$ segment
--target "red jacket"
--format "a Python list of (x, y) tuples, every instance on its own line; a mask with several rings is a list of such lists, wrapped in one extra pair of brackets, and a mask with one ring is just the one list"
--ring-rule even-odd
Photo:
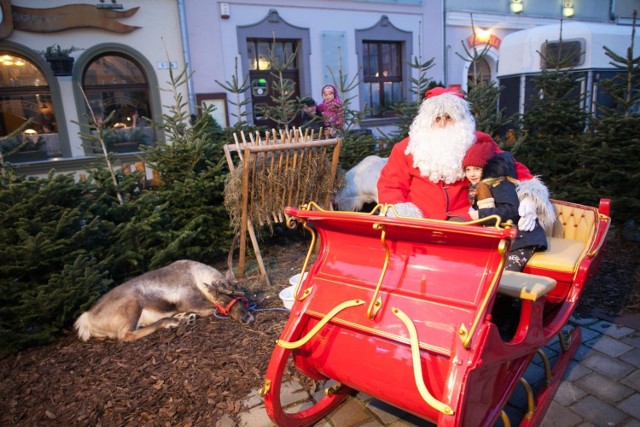
[[(410, 138), (406, 138), (395, 145), (377, 183), (379, 203), (386, 203), (393, 204), (405, 202), (411, 202), (421, 210), (425, 218), (445, 220), (455, 217), (467, 221), (471, 219), (467, 213), (470, 206), (468, 196), (469, 181), (465, 178), (449, 185), (443, 182), (433, 183), (427, 178), (421, 176), (419, 168), (413, 167), (413, 156), (405, 153)], [(516, 162), (516, 172), (519, 180), (526, 180), (534, 178), (527, 167), (520, 163)], [(502, 152), (489, 135), (481, 132), (476, 132), (476, 143), (494, 143), (496, 152)]]

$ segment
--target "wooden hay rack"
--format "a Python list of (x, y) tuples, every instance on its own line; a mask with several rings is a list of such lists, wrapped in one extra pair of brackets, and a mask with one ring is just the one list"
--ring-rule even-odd
[[(334, 182), (338, 166), (341, 143), (339, 138), (322, 138), (322, 133), (316, 136), (313, 132), (304, 132), (300, 129), (296, 128), (287, 131), (274, 129), (262, 135), (258, 132), (245, 134), (244, 132), (234, 134), (234, 143), (225, 145), (224, 152), (230, 171), (225, 190), (225, 204), (232, 218), (232, 222), (239, 231), (239, 257), (237, 275), (243, 277), (246, 261), (246, 238), (249, 234), (262, 277), (270, 284), (260, 251), (254, 225), (271, 227), (273, 224), (286, 222), (285, 207), (299, 207), (303, 204), (313, 200), (329, 209)], [(232, 202), (228, 200), (228, 191), (231, 186), (236, 191), (230, 191)], [(233, 257), (234, 244), (228, 259)]]

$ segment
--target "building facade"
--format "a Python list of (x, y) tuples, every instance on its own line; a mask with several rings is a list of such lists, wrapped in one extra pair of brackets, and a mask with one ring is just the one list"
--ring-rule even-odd
[[(200, 105), (211, 104), (217, 107), (212, 116), (223, 126), (235, 125), (240, 115), (253, 124), (269, 124), (261, 112), (271, 102), (275, 70), (294, 83), (290, 89), (298, 99), (309, 96), (320, 102), (323, 85), (333, 83), (349, 90), (339, 95), (350, 100), (352, 109), (366, 112), (359, 126), (374, 130), (392, 128), (395, 122), (388, 106), (411, 97), (411, 79), (417, 77), (417, 70), (408, 64), (433, 60), (434, 66), (427, 73), (429, 78), (446, 85), (458, 85), (465, 90), (472, 69), (486, 78), (497, 82), (502, 40), (513, 32), (567, 20), (614, 25), (628, 25), (634, 9), (640, 9), (640, 0), (434, 0), (120, 0), (47, 0), (0, 0), (0, 137), (6, 136), (31, 118), (28, 126), (15, 138), (39, 141), (45, 158), (17, 161), (23, 173), (42, 174), (53, 168), (60, 172), (80, 170), (90, 161), (93, 151), (80, 136), (93, 113), (95, 121), (110, 118), (109, 126), (115, 128), (109, 146), (124, 159), (133, 159), (140, 144), (150, 144), (162, 137), (142, 117), (160, 121), (164, 106), (174, 103), (168, 89), (169, 72), (187, 69), (191, 76), (180, 90), (194, 114)], [(58, 72), (39, 52), (55, 47), (81, 49), (71, 52), (74, 62), (69, 72)], [(485, 57), (473, 64), (469, 56), (486, 49)], [(236, 80), (236, 90), (229, 90)]]
[[(224, 100), (234, 96), (223, 89), (219, 82), (229, 81), (237, 73), (240, 80), (246, 79), (250, 89), (243, 94), (248, 100), (249, 119), (256, 124), (268, 124), (260, 115), (261, 108), (270, 104), (273, 93), (274, 72), (279, 64), (289, 61), (285, 76), (294, 82), (296, 97), (311, 97), (320, 103), (322, 87), (335, 82), (339, 89), (349, 88), (350, 81), (360, 82), (347, 92), (338, 95), (352, 100), (351, 108), (368, 111), (362, 126), (383, 126), (390, 121), (388, 106), (410, 96), (410, 77), (415, 74), (409, 64), (415, 58), (434, 59), (436, 63), (443, 63), (443, 10), (441, 0), (349, 1), (324, 0), (232, 1), (214, 2), (195, 0), (187, 3), (187, 27), (194, 73), (193, 79), (197, 102), (207, 99), (221, 106), (227, 105)], [(234, 123), (238, 113), (231, 106), (222, 116), (228, 125)], [(434, 67), (433, 76), (442, 81), (442, 68)], [(297, 51), (292, 62), (288, 58)]]
[[(92, 161), (95, 148), (79, 134), (92, 134), (87, 126), (91, 120), (100, 121), (110, 118), (108, 126), (115, 130), (109, 136), (109, 147), (126, 159), (133, 159), (141, 144), (152, 144), (159, 136), (144, 118), (160, 120), (163, 105), (173, 104), (171, 92), (163, 91), (168, 85), (170, 69), (179, 73), (184, 64), (179, 5), (175, 0), (129, 1), (120, 9), (111, 8), (121, 6), (108, 0), (87, 2), (20, 0), (0, 0), (0, 137), (6, 137), (29, 121), (20, 133), (2, 144), (34, 148), (26, 151), (33, 157), (24, 159), (22, 150), (5, 159), (17, 165), (22, 173), (43, 174), (52, 168), (59, 172), (80, 171)], [(54, 58), (47, 60), (43, 53), (56, 54)], [(188, 97), (188, 89), (183, 87), (184, 97)], [(74, 59), (72, 65), (68, 64), (69, 56)]]

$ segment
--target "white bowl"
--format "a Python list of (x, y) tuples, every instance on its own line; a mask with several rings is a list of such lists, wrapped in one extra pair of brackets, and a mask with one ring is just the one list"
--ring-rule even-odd
[[(289, 284), (292, 286), (296, 286), (298, 283), (300, 277), (300, 273), (293, 276), (289, 279)], [(303, 277), (303, 281), (305, 280), (308, 273), (309, 272), (305, 272)]]
[[(280, 291), (279, 296), (283, 303), (284, 307), (290, 310), (292, 307), (295, 299), (294, 296), (294, 292), (301, 274), (296, 274), (289, 279), (290, 286)], [(307, 272), (304, 272), (303, 280), (307, 277)]]
[(279, 296), (282, 301), (285, 308), (291, 310), (292, 307), (295, 299), (294, 298), (293, 294), (295, 290), (295, 285), (286, 288), (281, 291), (280, 290)]

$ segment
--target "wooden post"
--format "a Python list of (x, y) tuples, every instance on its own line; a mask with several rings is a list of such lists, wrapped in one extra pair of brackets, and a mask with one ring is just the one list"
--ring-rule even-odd
[[(342, 140), (338, 139), (336, 144), (334, 148), (332, 160), (331, 176), (332, 176), (334, 180), (337, 172), (337, 169), (339, 160), (339, 156), (341, 149), (341, 144)], [(331, 194), (327, 194), (326, 199), (326, 204), (328, 205), (330, 204), (330, 200)], [(334, 183), (332, 179), (332, 185), (335, 185), (335, 181)]]
[(244, 151), (244, 157), (242, 181), (242, 211), (241, 216), (240, 247), (238, 272), (239, 276), (244, 275), (246, 250), (246, 238), (248, 223), (248, 182), (251, 159), (251, 152), (247, 146)]

